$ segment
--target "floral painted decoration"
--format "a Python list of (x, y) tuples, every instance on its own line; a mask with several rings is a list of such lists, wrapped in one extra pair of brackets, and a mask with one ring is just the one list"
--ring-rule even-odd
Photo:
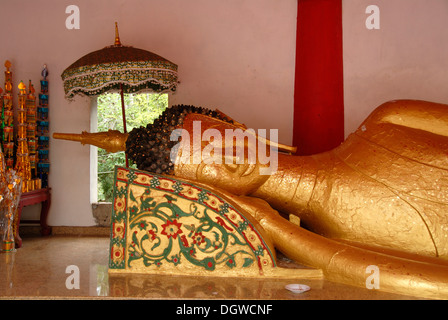
[(206, 275), (210, 274), (222, 276), (233, 275), (244, 272), (244, 276), (260, 276), (266, 270), (276, 267), (275, 258), (271, 249), (265, 242), (256, 228), (243, 214), (219, 196), (204, 189), (183, 181), (129, 168), (116, 167), (115, 176), (114, 202), (111, 223), (111, 234), (109, 267), (111, 271), (120, 272), (155, 273)]

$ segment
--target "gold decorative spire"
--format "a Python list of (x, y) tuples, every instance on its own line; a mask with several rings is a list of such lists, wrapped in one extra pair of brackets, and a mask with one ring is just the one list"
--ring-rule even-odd
[(12, 73), (9, 69), (11, 66), (11, 62), (8, 60), (6, 60), (4, 64), (5, 68), (6, 66), (5, 77), (5, 91), (11, 93), (12, 89)]
[(28, 86), (29, 92), (29, 96), (32, 97), (34, 96), (35, 90), (33, 85), (30, 79), (29, 82), (29, 88)]
[(20, 94), (26, 94), (26, 87), (24, 83), (22, 82), (24, 81), (21, 81), (18, 86), (18, 87)]
[(118, 24), (119, 23), (115, 22), (115, 41), (114, 45), (117, 46), (121, 46), (120, 38), (119, 37)]
[(9, 68), (11, 67), (11, 62), (8, 60), (6, 60), (4, 65), (7, 69), (7, 72), (9, 72)]

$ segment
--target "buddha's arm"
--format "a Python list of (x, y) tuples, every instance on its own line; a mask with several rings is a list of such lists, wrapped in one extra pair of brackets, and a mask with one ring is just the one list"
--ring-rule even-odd
[(420, 261), (403, 258), (353, 246), (349, 244), (331, 240), (308, 231), (282, 217), (263, 200), (250, 197), (238, 197), (232, 196), (232, 200), (237, 203), (254, 217), (268, 234), (276, 248), (290, 258), (302, 264), (323, 270), (325, 277), (329, 280), (340, 282), (361, 287), (366, 287), (366, 281), (371, 273), (367, 271), (367, 266), (377, 266), (379, 271), (380, 290), (409, 295), (419, 295), (430, 298), (448, 298), (448, 264), (443, 262), (435, 263), (433, 259), (420, 257)]

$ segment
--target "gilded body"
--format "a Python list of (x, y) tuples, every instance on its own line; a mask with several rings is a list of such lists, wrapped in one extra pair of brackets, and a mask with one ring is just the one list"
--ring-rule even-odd
[(327, 238), (344, 240), (370, 246), (376, 246), (400, 250), (411, 253), (448, 259), (448, 161), (448, 106), (416, 101), (395, 101), (380, 106), (369, 116), (356, 132), (352, 134), (338, 147), (328, 152), (311, 156), (295, 156), (279, 154), (277, 172), (268, 177), (259, 176), (257, 170), (252, 169), (251, 174), (243, 174), (250, 165), (239, 165), (239, 169), (226, 165), (206, 164), (180, 164), (175, 167), (176, 176), (201, 181), (240, 195), (248, 195), (266, 200), (274, 208), (282, 212), (299, 216), (303, 227)]

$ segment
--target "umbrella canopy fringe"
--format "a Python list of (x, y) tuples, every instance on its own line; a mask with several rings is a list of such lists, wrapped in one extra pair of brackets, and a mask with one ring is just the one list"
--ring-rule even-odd
[(172, 93), (176, 91), (178, 82), (175, 82), (167, 84), (163, 83), (158, 80), (154, 79), (150, 79), (134, 85), (130, 85), (127, 81), (116, 81), (105, 84), (101, 86), (89, 89), (81, 86), (71, 88), (66, 92), (65, 99), (73, 100), (76, 95), (89, 96), (93, 96), (102, 94), (106, 92), (114, 92), (112, 91), (120, 92), (122, 83), (123, 87), (123, 93)]

